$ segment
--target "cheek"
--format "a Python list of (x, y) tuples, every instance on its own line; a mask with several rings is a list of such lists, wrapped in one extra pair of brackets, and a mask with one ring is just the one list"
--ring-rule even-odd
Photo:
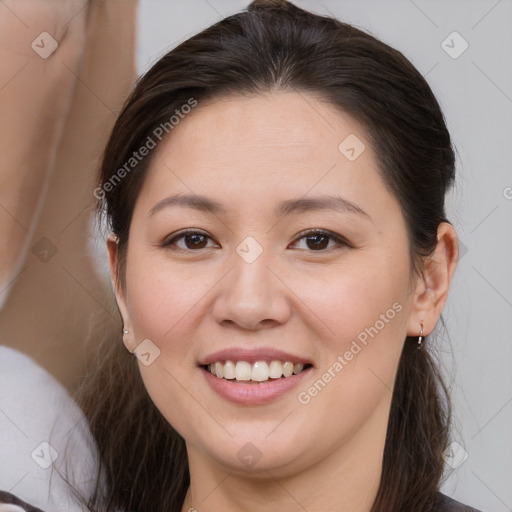
[(318, 439), (319, 447), (336, 439), (342, 443), (353, 437), (374, 414), (380, 415), (385, 424), (397, 367), (405, 337), (406, 319), (406, 306), (404, 302), (405, 282), (396, 275), (385, 279), (377, 278), (380, 272), (358, 275), (354, 272), (348, 277), (333, 281), (315, 301), (311, 298), (311, 307), (326, 326), (327, 335), (317, 342), (320, 364), (314, 380), (296, 392), (300, 410), (306, 417), (308, 428), (314, 430), (322, 429), (322, 439)]
[(127, 265), (127, 287), (128, 307), (133, 326), (134, 333), (139, 343), (145, 339), (150, 339), (160, 350), (158, 357), (148, 366), (139, 362), (139, 369), (147, 391), (152, 400), (166, 419), (178, 432), (194, 438), (195, 428), (203, 427), (207, 429), (212, 427), (199, 404), (197, 397), (201, 396), (197, 377), (191, 378), (197, 358), (194, 334), (197, 339), (197, 318), (207, 290), (214, 286), (215, 281), (212, 277), (203, 279), (199, 276), (194, 277), (179, 269), (173, 272), (168, 263), (159, 262), (157, 258), (149, 258), (143, 254), (133, 254)]
[(186, 269), (170, 266), (161, 255), (156, 257), (141, 250), (130, 255), (127, 265), (127, 292), (129, 313), (134, 325), (134, 329), (139, 338), (144, 337), (161, 341), (168, 339), (178, 340), (182, 338), (183, 329), (191, 312), (205, 294), (209, 286), (213, 286), (213, 278), (211, 284), (196, 273), (195, 277)]
[(321, 324), (325, 333), (324, 342), (329, 344), (332, 350), (343, 351), (349, 348), (352, 340), (359, 339), (362, 343), (372, 335), (391, 340), (395, 339), (397, 332), (401, 332), (405, 324), (408, 276), (398, 270), (407, 267), (401, 262), (398, 254), (394, 265), (364, 255), (339, 268), (328, 272), (329, 276), (320, 286), (318, 276), (309, 276), (304, 273), (294, 289), (314, 314), (317, 324)]
[[(397, 254), (394, 266), (383, 260), (370, 262), (371, 258), (362, 263), (332, 274), (332, 278), (321, 288), (315, 287), (314, 279), (303, 281), (300, 293), (317, 319), (317, 325), (321, 324), (324, 335), (318, 338), (317, 347), (320, 361), (318, 389), (305, 390), (304, 402), (314, 398), (314, 401), (342, 405), (345, 413), (350, 410), (363, 412), (365, 406), (369, 410), (392, 389), (398, 363), (406, 334), (408, 310), (407, 299), (408, 274), (399, 271), (407, 267), (407, 254), (402, 261)], [(316, 400), (317, 390), (322, 390), (323, 398)], [(338, 414), (340, 410), (337, 406), (334, 414)], [(323, 414), (320, 407), (318, 414)]]

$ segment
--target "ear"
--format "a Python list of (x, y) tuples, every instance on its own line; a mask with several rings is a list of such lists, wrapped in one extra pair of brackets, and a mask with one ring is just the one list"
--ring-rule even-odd
[(435, 327), (447, 300), (450, 283), (458, 261), (458, 240), (455, 229), (448, 222), (443, 222), (438, 225), (437, 238), (438, 242), (434, 253), (425, 260), (425, 265), (422, 276), (418, 278), (417, 284), (414, 294), (407, 332), (407, 336), (420, 336), (421, 324), (423, 324), (424, 337), (431, 333)]
[(134, 352), (136, 345), (134, 338), (133, 328), (127, 307), (123, 289), (118, 274), (118, 265), (119, 251), (118, 240), (115, 235), (110, 235), (107, 240), (107, 250), (109, 258), (109, 263), (111, 279), (116, 301), (123, 323), (123, 341), (127, 349), (132, 353)]

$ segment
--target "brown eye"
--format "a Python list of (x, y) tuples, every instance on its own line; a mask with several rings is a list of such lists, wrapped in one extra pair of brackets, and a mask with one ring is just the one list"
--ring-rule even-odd
[(314, 235), (306, 237), (306, 244), (307, 242), (309, 248), (314, 249), (323, 249), (327, 248), (329, 241), (329, 237), (325, 235)]
[(184, 231), (165, 241), (162, 245), (164, 247), (175, 248), (183, 250), (194, 250), (208, 248), (207, 244), (209, 239), (211, 240), (211, 237), (203, 233), (196, 231), (188, 230), (190, 231)]
[(185, 244), (188, 248), (192, 248), (196, 249), (200, 248), (204, 248), (207, 242), (206, 241), (207, 237), (201, 234), (191, 234), (193, 235), (188, 235), (183, 237)]
[[(349, 246), (348, 242), (341, 237), (325, 230), (310, 230), (310, 231), (299, 233), (298, 241), (305, 240), (305, 248), (311, 252), (318, 252), (338, 246)], [(332, 240), (333, 244), (329, 245)], [(297, 243), (293, 244), (297, 246)]]

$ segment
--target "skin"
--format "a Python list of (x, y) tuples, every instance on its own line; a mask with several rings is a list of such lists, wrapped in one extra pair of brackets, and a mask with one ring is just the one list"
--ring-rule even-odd
[[(117, 116), (137, 77), (135, 66), (135, 25), (137, 0), (86, 2), (82, 0), (51, 1), (31, 0), (0, 1), (0, 266), (0, 343), (27, 354), (57, 379), (73, 394), (82, 383), (82, 376), (93, 359), (100, 341), (119, 332), (119, 321), (109, 285), (93, 233), (95, 202), (91, 188), (104, 147)], [(46, 59), (42, 59), (30, 45), (41, 32), (47, 32), (58, 41), (59, 47)], [(42, 257), (46, 250), (51, 257), (47, 260)]]
[[(2, 155), (0, 166), (0, 237), (2, 244), (0, 251), (0, 310), (9, 292), (23, 264), (38, 216), (45, 199), (46, 191), (45, 183), (50, 175), (72, 97), (78, 70), (83, 51), (87, 10), (79, 11), (84, 4), (78, 0), (62, 3), (57, 10), (50, 2), (27, 0), (23, 2), (3, 2), (0, 8), (0, 31), (1, 35), (0, 56), (3, 65), (0, 70), (0, 133), (0, 151)], [(59, 48), (53, 57), (42, 58), (32, 49), (31, 44), (42, 32), (46, 32), (59, 42)], [(41, 46), (40, 51), (48, 48), (46, 41), (39, 38), (35, 43)], [(76, 14), (76, 21), (71, 25), (66, 23)]]
[[(267, 95), (223, 98), (198, 107), (179, 124), (158, 151), (136, 204), (129, 235), (125, 280), (116, 275), (117, 246), (113, 238), (108, 243), (112, 276), (117, 287), (116, 296), (127, 331), (124, 341), (130, 352), (147, 337), (162, 351), (150, 366), (139, 365), (147, 390), (160, 411), (186, 440), (190, 463), (191, 485), (182, 510), (226, 510), (267, 511), (269, 502), (276, 511), (369, 511), (377, 493), (393, 384), (405, 336), (419, 336), (421, 322), (426, 336), (433, 330), (445, 304), (458, 253), (456, 232), (447, 222), (438, 227), (438, 245), (420, 277), (410, 273), (406, 227), (400, 207), (377, 173), (377, 158), (358, 122), (310, 94), (274, 93)], [(299, 386), (270, 404), (250, 406), (232, 404), (212, 391), (197, 365), (199, 359), (215, 351), (232, 347), (276, 347), (313, 361), (314, 367)], [(402, 308), (308, 404), (298, 403), (297, 394), (309, 388), (351, 345), (352, 341), (398, 301)], [(280, 200), (336, 194), (358, 205), (368, 216), (331, 210), (299, 212), (279, 220), (272, 210)], [(204, 194), (226, 206), (226, 214), (213, 214), (171, 205), (150, 216), (154, 204), (175, 193)], [(302, 230), (322, 228), (347, 239), (350, 245), (339, 245), (330, 237), (321, 250), (298, 235)], [(191, 239), (179, 239), (174, 247), (162, 247), (163, 241), (184, 228), (194, 228), (210, 237), (198, 250)], [(337, 148), (349, 134), (354, 134), (366, 144), (366, 150), (352, 163)], [(234, 249), (249, 235), (263, 247), (263, 253), (250, 265)], [(236, 453), (250, 441), (262, 456), (250, 469), (239, 460)]]

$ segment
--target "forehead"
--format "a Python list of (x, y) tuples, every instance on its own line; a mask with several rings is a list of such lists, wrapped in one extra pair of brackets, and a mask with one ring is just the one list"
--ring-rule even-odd
[(215, 99), (204, 104), (199, 103), (198, 107), (185, 118), (164, 144), (164, 146), (191, 145), (195, 146), (194, 156), (200, 157), (200, 151), (207, 151), (227, 160), (242, 150), (263, 160), (265, 156), (263, 149), (290, 159), (300, 161), (302, 157), (317, 155), (326, 151), (337, 156), (339, 143), (351, 134), (359, 133), (361, 138), (366, 137), (362, 129), (353, 118), (337, 109), (330, 103), (308, 93), (275, 92), (260, 95), (238, 96), (229, 96)]
[(366, 196), (387, 194), (378, 171), (378, 164), (365, 132), (357, 121), (328, 102), (308, 93), (283, 92), (260, 95), (222, 97), (197, 106), (175, 126), (169, 136), (160, 143), (142, 191), (154, 201), (172, 191), (215, 195), (219, 200), (228, 199), (232, 203), (243, 198), (240, 204), (247, 207), (252, 200), (256, 206), (279, 196), (298, 197), (314, 192), (324, 194), (333, 192), (351, 196), (352, 200), (361, 200)]

